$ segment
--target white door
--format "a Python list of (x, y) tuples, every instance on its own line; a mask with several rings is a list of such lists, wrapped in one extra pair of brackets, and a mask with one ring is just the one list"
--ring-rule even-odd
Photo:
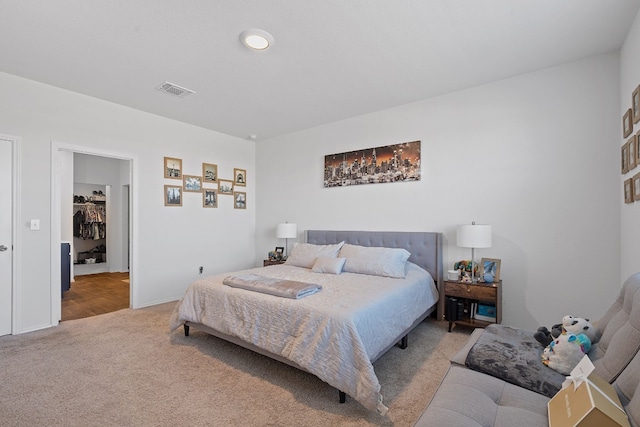
[(12, 214), (13, 210), (12, 201), (12, 142), (6, 140), (0, 139), (0, 336), (12, 333)]

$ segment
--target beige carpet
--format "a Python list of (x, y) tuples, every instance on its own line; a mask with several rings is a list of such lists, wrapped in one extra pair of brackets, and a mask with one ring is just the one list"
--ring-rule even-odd
[(365, 409), (350, 397), (345, 404), (339, 404), (336, 390), (311, 375), (192, 329), (191, 337), (184, 337), (182, 329), (170, 334), (168, 328), (169, 316), (175, 304), (169, 303), (137, 310), (128, 309), (89, 318), (69, 321), (47, 330), (0, 338), (0, 423), (4, 426), (338, 426), (411, 426), (425, 407), (448, 367), (448, 360), (466, 341), (471, 330), (460, 329), (447, 334), (446, 323), (426, 320), (409, 335), (409, 349), (393, 348), (374, 365), (389, 411), (385, 418)]

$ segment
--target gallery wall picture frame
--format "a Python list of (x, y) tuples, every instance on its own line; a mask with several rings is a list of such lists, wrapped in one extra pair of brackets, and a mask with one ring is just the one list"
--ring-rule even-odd
[(500, 280), (501, 260), (494, 258), (482, 258), (480, 265), (480, 277), (484, 277), (485, 274), (488, 273), (492, 274), (494, 278), (494, 282), (498, 282)]
[(218, 199), (217, 190), (204, 188), (202, 192), (203, 194), (203, 207), (206, 208), (217, 208), (218, 206)]
[(633, 183), (633, 195), (634, 201), (640, 201), (640, 172), (635, 175), (634, 175), (632, 179)]
[(638, 123), (639, 120), (640, 122), (640, 85), (638, 85), (634, 90), (632, 93), (632, 103), (633, 119), (633, 123)]
[(246, 209), (246, 192), (235, 192), (235, 190), (233, 194), (234, 198), (234, 208), (237, 209)]
[(240, 186), (245, 187), (246, 185), (247, 174), (245, 169), (235, 168), (234, 169), (234, 186)]
[(637, 164), (637, 154), (636, 152), (637, 148), (636, 139), (636, 135), (633, 135), (631, 139), (627, 143), (628, 146), (627, 149), (628, 162), (627, 171), (630, 171), (636, 168)]
[(640, 165), (640, 130), (635, 136), (635, 145), (636, 163), (638, 165)]
[(623, 137), (626, 138), (632, 133), (633, 129), (633, 120), (632, 122), (633, 113), (631, 108), (629, 108), (625, 113), (623, 116)]
[(621, 172), (624, 176), (628, 171), (628, 143), (626, 143), (621, 146)]
[(193, 175), (183, 175), (183, 186), (185, 192), (196, 192), (198, 193), (202, 191), (202, 177)]
[(206, 163), (202, 163), (202, 175), (203, 183), (217, 183), (218, 177), (218, 173), (217, 171), (218, 167), (216, 164)]
[(182, 159), (170, 157), (164, 157), (164, 178), (171, 179), (177, 179), (182, 180)]
[(630, 178), (624, 181), (624, 200), (626, 204), (633, 203), (634, 201), (634, 190), (633, 186), (634, 182), (633, 178)]
[(182, 190), (183, 190), (182, 186), (170, 185), (164, 185), (164, 206), (182, 206)]
[(233, 195), (234, 186), (234, 182), (231, 180), (222, 179), (218, 179), (218, 194), (221, 195)]

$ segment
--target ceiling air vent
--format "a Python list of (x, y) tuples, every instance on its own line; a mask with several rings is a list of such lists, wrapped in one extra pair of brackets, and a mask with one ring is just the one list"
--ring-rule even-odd
[(184, 97), (190, 94), (195, 92), (186, 88), (177, 85), (169, 82), (166, 82), (157, 87), (158, 90), (165, 92), (178, 97)]

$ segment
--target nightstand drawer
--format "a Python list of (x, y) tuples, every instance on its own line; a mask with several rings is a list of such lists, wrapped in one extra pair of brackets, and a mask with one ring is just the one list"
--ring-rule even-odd
[(497, 297), (497, 288), (489, 285), (479, 285), (463, 283), (445, 282), (445, 295), (450, 296), (479, 300), (490, 301), (495, 301)]

